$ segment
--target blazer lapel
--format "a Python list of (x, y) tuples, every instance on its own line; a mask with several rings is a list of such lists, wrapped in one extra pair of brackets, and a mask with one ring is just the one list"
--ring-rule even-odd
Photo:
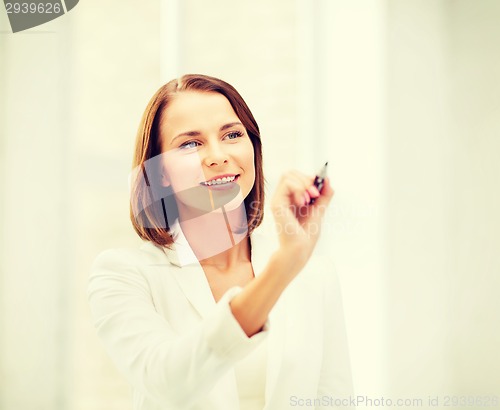
[(169, 248), (156, 246), (151, 244), (150, 248), (154, 248), (160, 255), (161, 265), (166, 264), (173, 265), (171, 271), (183, 293), (193, 307), (201, 318), (205, 318), (208, 314), (214, 308), (216, 304), (204, 271), (189, 245), (179, 225), (174, 225), (175, 231), (175, 243)]
[(175, 267), (173, 271), (175, 277), (184, 294), (191, 304), (202, 318), (205, 318), (210, 311), (214, 308), (216, 304), (207, 279), (202, 267), (179, 226), (176, 228), (176, 240), (171, 249), (167, 248), (163, 248), (166, 255), (169, 260)]
[(210, 311), (215, 308), (216, 304), (211, 290), (205, 274), (201, 266), (190, 265), (182, 268), (175, 269), (174, 274), (176, 279), (184, 294), (191, 304), (202, 318), (205, 318)]

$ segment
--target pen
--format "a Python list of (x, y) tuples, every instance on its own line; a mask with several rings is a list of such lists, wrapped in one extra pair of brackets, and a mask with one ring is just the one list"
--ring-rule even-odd
[[(320, 171), (316, 176), (314, 181), (313, 184), (318, 190), (320, 194), (324, 184), (324, 180), (326, 176), (328, 161), (327, 161)], [(311, 198), (309, 205), (310, 205), (314, 203), (316, 198)]]

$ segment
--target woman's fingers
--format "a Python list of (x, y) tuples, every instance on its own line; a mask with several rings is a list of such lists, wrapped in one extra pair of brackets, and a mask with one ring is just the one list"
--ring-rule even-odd
[(302, 182), (293, 176), (289, 176), (288, 182), (293, 198), (293, 204), (297, 206), (304, 206), (305, 202), (309, 197), (305, 188)]
[(302, 184), (302, 188), (304, 191), (304, 195), (307, 200), (306, 204), (307, 206), (312, 198), (318, 198), (321, 194), (317, 188), (314, 184), (315, 177), (309, 176), (295, 170), (290, 171), (290, 175)]
[(312, 198), (317, 198), (320, 194), (317, 188), (313, 185), (314, 177), (309, 176), (295, 170), (290, 171), (290, 177), (295, 179), (298, 183), (302, 185), (302, 191), (303, 189), (305, 200), (306, 198), (305, 204), (308, 205)]
[(305, 205), (309, 204), (310, 200), (311, 200), (311, 196), (309, 194), (307, 190), (304, 194), (305, 199), (304, 204)]
[(316, 211), (312, 213), (315, 214), (319, 217), (319, 220), (321, 220), (325, 214), (326, 210), (334, 195), (334, 191), (331, 187), (329, 177), (325, 178), (323, 187), (320, 195), (311, 206)]
[(318, 189), (315, 185), (311, 185), (308, 189), (308, 191), (312, 197), (316, 198), (320, 196), (320, 193)]
[(281, 202), (281, 205), (286, 206), (290, 205), (301, 206), (304, 204), (305, 198), (304, 194), (305, 190), (304, 184), (303, 180), (295, 175), (291, 172), (286, 172), (282, 177), (278, 185), (277, 191), (278, 197), (277, 199)]
[(321, 192), (313, 185), (315, 177), (304, 174), (296, 170), (290, 170), (283, 175), (278, 186), (277, 193), (278, 193), (276, 205), (285, 206), (294, 205), (298, 207), (309, 205), (312, 198), (315, 198), (315, 203), (310, 206), (323, 207), (328, 205), (334, 192), (326, 178), (323, 186)]
[(331, 188), (330, 180), (327, 176), (324, 180), (324, 184), (321, 192), (321, 196), (318, 199), (318, 201), (323, 201), (321, 202), (329, 203), (332, 198), (334, 194), (334, 191), (332, 187)]
[[(274, 196), (271, 201), (271, 208), (276, 224), (281, 246), (294, 252), (299, 248), (310, 253), (319, 237), (321, 229), (322, 220), (328, 204), (333, 196), (333, 192), (328, 179), (325, 179), (321, 194), (313, 184), (315, 178), (294, 170), (284, 173), (279, 182)], [(314, 204), (309, 205), (311, 198), (316, 198)]]

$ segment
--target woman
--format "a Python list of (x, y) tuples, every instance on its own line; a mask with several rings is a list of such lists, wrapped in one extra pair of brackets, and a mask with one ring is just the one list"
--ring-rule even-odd
[(144, 114), (136, 143), (133, 175), (131, 179), (131, 219), (136, 231), (145, 242), (138, 250), (113, 249), (101, 253), (94, 263), (88, 289), (89, 300), (98, 334), (112, 360), (134, 386), (134, 409), (201, 409), (206, 410), (265, 409), (276, 410), (308, 406), (322, 407), (328, 399), (348, 398), (351, 393), (351, 379), (340, 295), (332, 263), (313, 254), (324, 212), (334, 193), (327, 179), (321, 193), (313, 185), (313, 177), (293, 170), (282, 176), (271, 202), (278, 239), (271, 243), (256, 229), (263, 219), (264, 183), (259, 129), (248, 107), (235, 89), (219, 79), (201, 75), (186, 75), (161, 87), (151, 100)]

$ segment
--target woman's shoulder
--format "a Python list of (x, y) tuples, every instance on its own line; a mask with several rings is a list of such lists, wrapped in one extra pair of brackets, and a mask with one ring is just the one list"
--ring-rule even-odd
[(158, 271), (159, 265), (165, 273), (165, 267), (170, 268), (170, 263), (163, 250), (150, 242), (145, 242), (136, 248), (113, 248), (105, 250), (99, 253), (92, 263), (88, 280), (87, 293), (89, 298), (93, 298), (94, 296), (105, 295), (109, 292), (115, 292), (120, 291), (123, 296), (132, 292), (137, 292), (146, 298), (150, 298), (150, 282), (151, 274)]
[(103, 268), (138, 267), (144, 266), (163, 265), (168, 266), (170, 263), (163, 249), (149, 241), (145, 241), (139, 246), (134, 248), (130, 247), (112, 248), (101, 251), (94, 260), (92, 266), (92, 270)]

